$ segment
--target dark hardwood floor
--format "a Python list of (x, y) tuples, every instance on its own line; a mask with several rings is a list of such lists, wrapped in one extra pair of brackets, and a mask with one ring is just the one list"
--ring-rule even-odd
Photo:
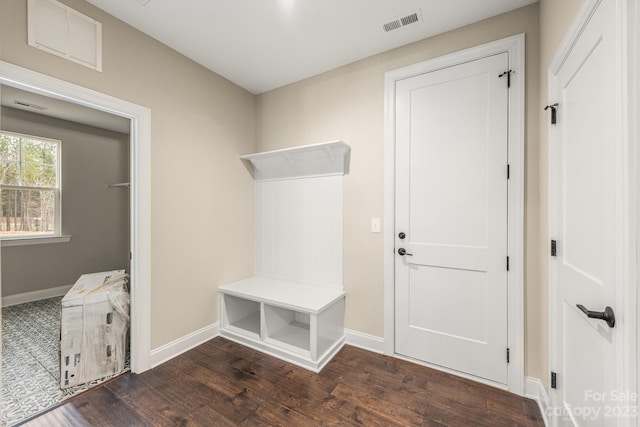
[(221, 338), (216, 338), (152, 370), (139, 375), (128, 374), (72, 399), (35, 419), (28, 421), (26, 426), (239, 426), (274, 425), (297, 426), (338, 425), (393, 426), (401, 425), (459, 426), (544, 426), (537, 404), (533, 401), (487, 386), (394, 358), (375, 354), (347, 345), (318, 375)]

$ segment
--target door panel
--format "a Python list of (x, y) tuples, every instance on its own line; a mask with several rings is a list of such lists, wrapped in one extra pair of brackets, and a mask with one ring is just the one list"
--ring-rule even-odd
[[(507, 344), (507, 158), (508, 90), (505, 80), (497, 77), (509, 67), (508, 53), (503, 53), (399, 81), (396, 88), (396, 249), (402, 247), (411, 255), (396, 255), (396, 353), (505, 384), (507, 380), (506, 348)], [(406, 240), (397, 238), (399, 232), (406, 232)]]
[(594, 81), (600, 88), (603, 81), (603, 62), (609, 54), (603, 50), (604, 44), (595, 38), (593, 48), (587, 54), (573, 69), (565, 71), (567, 80), (563, 85), (563, 107), (569, 107), (564, 115), (562, 127), (564, 131), (563, 144), (564, 148), (563, 163), (564, 202), (565, 212), (562, 222), (565, 231), (564, 262), (576, 270), (601, 282), (603, 271), (604, 218), (606, 206), (612, 206), (614, 192), (606, 191), (607, 179), (605, 173), (606, 163), (611, 161), (611, 152), (607, 150), (601, 121), (604, 105), (599, 105), (607, 95), (598, 89), (594, 90)]
[(618, 155), (621, 145), (615, 122), (616, 88), (615, 1), (602, 1), (556, 75), (558, 91), (559, 115), (556, 127), (557, 139), (550, 144), (550, 184), (550, 234), (558, 240), (558, 254), (550, 263), (551, 288), (555, 290), (555, 360), (550, 361), (557, 372), (557, 391), (553, 393), (555, 425), (599, 426), (616, 424), (616, 419), (605, 412), (620, 403), (610, 400), (617, 389), (616, 332), (603, 321), (588, 318), (576, 305), (581, 304), (592, 311), (603, 311), (606, 305), (615, 308), (617, 282), (616, 261), (622, 254), (623, 237), (619, 228), (622, 197), (620, 192), (622, 163)]
[[(486, 74), (478, 74), (451, 81), (430, 83), (434, 76), (424, 78), (426, 85), (411, 89), (411, 141), (430, 141), (426, 143), (412, 143), (410, 161), (410, 218), (422, 218), (411, 225), (411, 240), (427, 244), (487, 247), (487, 162), (481, 160), (487, 157), (488, 124), (485, 117), (474, 113), (487, 109)], [(468, 112), (460, 112), (460, 99), (453, 94), (464, 94), (464, 107)]]
[[(458, 269), (423, 266), (412, 266), (410, 273), (410, 304), (409, 323), (415, 328), (420, 328), (430, 332), (460, 339), (482, 343), (487, 343), (489, 326), (487, 322), (488, 317), (486, 300), (489, 294), (487, 276), (486, 272)], [(447, 296), (456, 300), (457, 304), (442, 304), (439, 298), (432, 297), (442, 291), (437, 284), (448, 283)], [(478, 319), (471, 323), (463, 321), (468, 318)]]

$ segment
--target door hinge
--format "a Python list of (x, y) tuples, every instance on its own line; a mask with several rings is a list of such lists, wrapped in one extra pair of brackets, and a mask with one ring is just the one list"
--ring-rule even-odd
[(507, 363), (511, 362), (510, 361), (510, 350), (508, 347), (506, 350), (506, 355)]
[(554, 104), (547, 105), (544, 109), (545, 111), (549, 109), (551, 109), (551, 124), (554, 125), (557, 123), (557, 110), (559, 105), (558, 103), (554, 103)]
[(507, 164), (507, 179), (510, 179), (510, 164)]
[(557, 375), (555, 372), (551, 372), (551, 388), (553, 389), (557, 389)]
[(129, 257), (130, 260), (132, 260), (132, 252), (130, 252)]
[(557, 244), (556, 240), (551, 240), (551, 256), (556, 257), (557, 255)]
[(515, 72), (512, 70), (507, 70), (499, 75), (498, 77), (501, 78), (506, 75), (507, 77), (507, 87), (510, 88), (511, 84), (511, 74)]
[(509, 271), (510, 261), (509, 263), (510, 259), (509, 261), (509, 256), (507, 256), (506, 259), (506, 270)]

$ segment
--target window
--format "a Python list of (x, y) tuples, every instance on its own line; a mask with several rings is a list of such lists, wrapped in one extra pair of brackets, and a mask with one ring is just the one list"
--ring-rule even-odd
[(57, 236), (61, 235), (60, 178), (60, 155), (61, 145), (60, 141), (6, 132), (0, 133), (0, 195), (1, 199), (0, 222), (0, 239), (5, 240)]

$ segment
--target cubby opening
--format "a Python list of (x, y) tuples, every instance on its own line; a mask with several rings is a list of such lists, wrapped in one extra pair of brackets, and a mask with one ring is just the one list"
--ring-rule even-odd
[(260, 339), (260, 303), (255, 301), (236, 297), (229, 295), (224, 295), (225, 303), (225, 314), (227, 326), (236, 330), (237, 332), (246, 334)]
[(288, 350), (304, 354), (309, 354), (310, 350), (310, 315), (292, 310), (269, 305), (265, 305), (265, 313), (266, 331), (267, 339), (271, 340), (275, 340), (284, 345)]

